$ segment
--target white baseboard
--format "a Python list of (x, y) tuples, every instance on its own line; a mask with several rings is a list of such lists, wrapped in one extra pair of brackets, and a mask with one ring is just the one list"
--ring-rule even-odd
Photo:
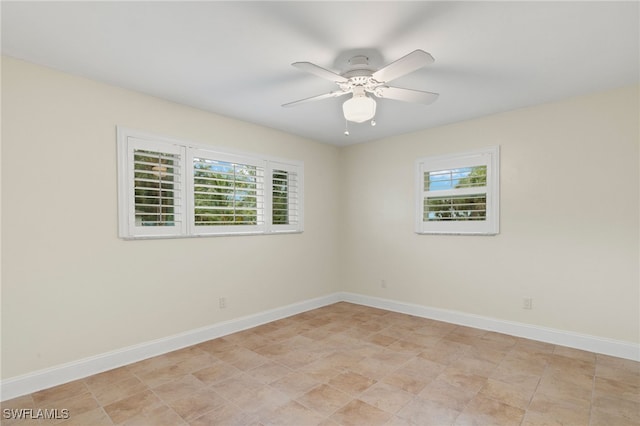
[(339, 293), (329, 295), (300, 302), (251, 315), (211, 325), (164, 338), (131, 346), (26, 374), (0, 381), (0, 402), (103, 372), (149, 358), (257, 326), (341, 301)]
[(522, 323), (503, 320), (455, 311), (441, 309), (358, 294), (342, 292), (339, 300), (416, 316), (510, 335), (602, 354), (636, 361), (640, 361), (640, 345), (630, 342), (610, 339)]
[(340, 292), (316, 298), (201, 328), (160, 339), (128, 347), (4, 380), (0, 384), (0, 402), (69, 382), (152, 357), (250, 328), (310, 310), (343, 301), (387, 310), (511, 335), (637, 361), (640, 361), (640, 346), (634, 343), (614, 340), (486, 317), (456, 311), (452, 311), (346, 292)]

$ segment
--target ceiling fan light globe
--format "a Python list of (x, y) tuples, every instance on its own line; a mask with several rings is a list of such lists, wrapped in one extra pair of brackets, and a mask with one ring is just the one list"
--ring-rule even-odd
[(376, 104), (375, 100), (365, 95), (366, 96), (355, 96), (343, 103), (343, 111), (345, 119), (352, 122), (361, 123), (370, 120), (375, 116), (376, 110)]

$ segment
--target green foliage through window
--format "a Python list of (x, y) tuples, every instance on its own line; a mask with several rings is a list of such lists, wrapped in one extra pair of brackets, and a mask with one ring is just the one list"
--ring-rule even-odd
[(476, 194), (478, 195), (443, 197), (429, 197), (424, 199), (423, 221), (442, 221), (479, 220), (486, 220), (486, 194)]
[[(424, 198), (423, 221), (451, 221), (486, 220), (486, 194), (454, 195), (447, 196), (428, 196)], [(487, 179), (487, 166), (480, 166), (456, 168), (424, 172), (424, 188), (431, 193), (437, 193), (441, 191), (463, 190), (469, 188), (485, 187)]]
[(193, 164), (194, 182), (194, 217), (196, 226), (229, 225), (254, 225), (259, 222), (258, 213), (258, 203), (262, 170), (254, 166), (199, 158), (194, 158)]
[(138, 226), (175, 226), (175, 208), (178, 197), (175, 185), (178, 181), (178, 156), (170, 154), (140, 150), (135, 150), (134, 155), (134, 186), (135, 208), (135, 221)]

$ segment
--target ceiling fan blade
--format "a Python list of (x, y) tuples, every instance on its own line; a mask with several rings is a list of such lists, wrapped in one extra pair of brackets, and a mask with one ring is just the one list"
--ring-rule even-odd
[(335, 97), (341, 96), (349, 93), (351, 93), (347, 91), (343, 91), (339, 90), (340, 91), (335, 91), (325, 94), (315, 96), (283, 104), (282, 107), (290, 107), (295, 106), (306, 103), (320, 100)]
[(384, 99), (391, 99), (408, 102), (427, 104), (431, 104), (438, 98), (439, 94), (435, 93), (410, 89), (399, 88), (395, 87), (381, 86), (376, 89), (375, 94), (377, 96)]
[(309, 62), (296, 62), (291, 65), (303, 71), (310, 73), (327, 80), (338, 83), (346, 82), (348, 80), (342, 76), (331, 71)]
[(393, 80), (434, 62), (434, 58), (428, 53), (422, 50), (416, 50), (391, 63), (379, 70), (373, 73), (372, 76), (377, 82), (387, 82)]

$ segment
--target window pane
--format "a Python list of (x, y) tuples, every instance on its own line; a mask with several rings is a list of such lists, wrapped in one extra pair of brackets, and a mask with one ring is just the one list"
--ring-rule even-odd
[(175, 226), (176, 222), (175, 208), (180, 197), (179, 190), (179, 155), (141, 150), (134, 150), (134, 186), (135, 220), (136, 226)]
[(453, 189), (473, 187), (479, 187), (486, 186), (487, 167), (484, 165), (482, 166), (468, 167), (434, 171), (429, 171), (424, 173), (424, 187), (425, 191), (449, 190)]
[(486, 219), (486, 194), (475, 194), (471, 195), (446, 197), (426, 197), (424, 200), (423, 221), (467, 221), (471, 220), (476, 221), (481, 221)]
[(196, 226), (229, 225), (256, 225), (259, 221), (259, 209), (261, 201), (261, 172), (259, 167), (200, 158), (194, 158), (194, 218)]

